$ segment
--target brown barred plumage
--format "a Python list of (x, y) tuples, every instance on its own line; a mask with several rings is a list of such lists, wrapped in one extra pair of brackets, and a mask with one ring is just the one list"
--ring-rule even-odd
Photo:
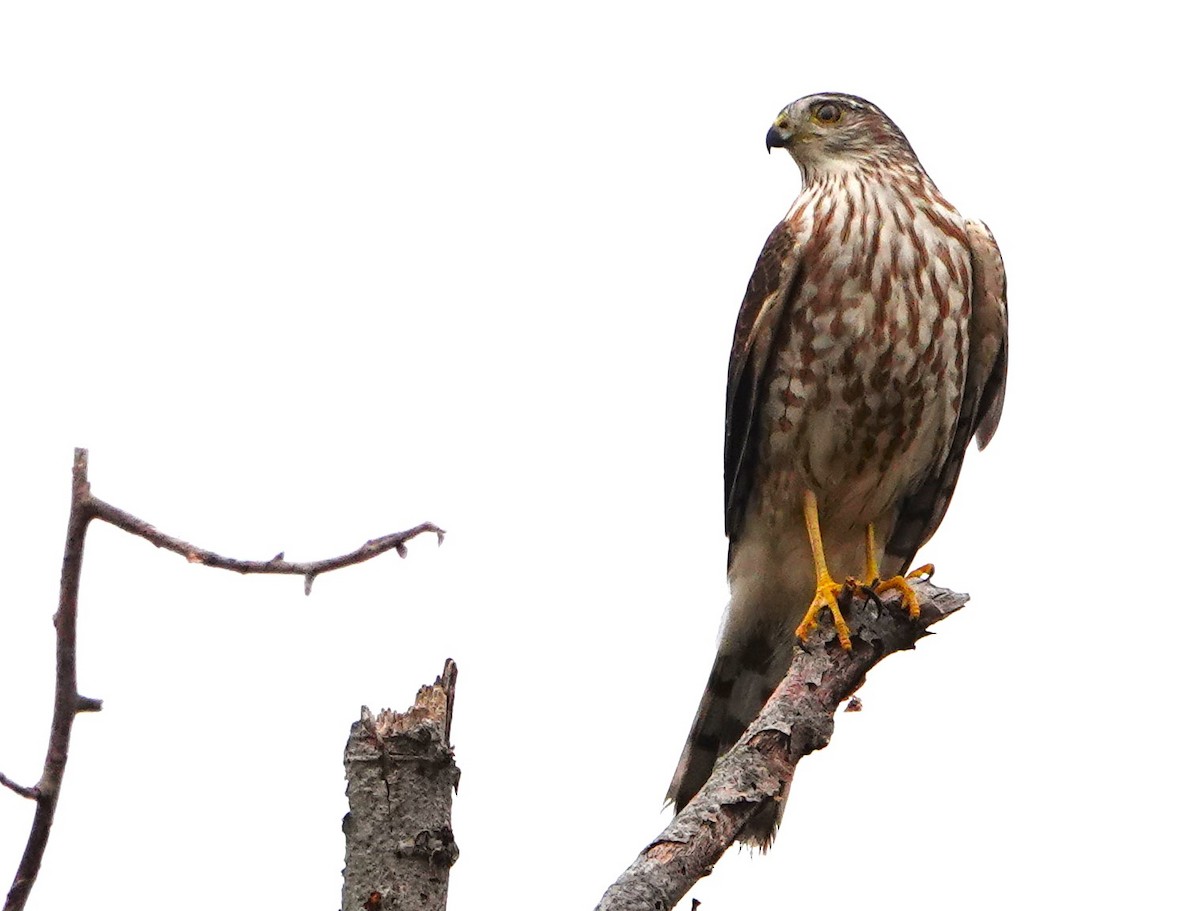
[[(853, 96), (821, 93), (785, 107), (768, 135), (768, 146), (786, 148), (802, 170), (805, 187), (784, 220), (771, 232), (753, 273), (738, 317), (729, 367), (726, 422), (725, 487), (731, 597), (714, 666), (668, 795), (680, 809), (705, 782), (717, 758), (736, 741), (787, 670), (797, 626), (813, 601), (816, 575), (802, 507), (807, 492), (815, 496), (829, 571), (837, 581), (861, 574), (867, 525), (874, 529), (881, 578), (903, 573), (942, 520), (971, 437), (986, 446), (1000, 420), (1007, 360), (1007, 318), (1004, 271), (998, 248), (985, 225), (965, 219), (939, 194), (902, 133), (878, 107)], [(764, 849), (774, 837), (786, 795), (741, 832), (741, 839)]]

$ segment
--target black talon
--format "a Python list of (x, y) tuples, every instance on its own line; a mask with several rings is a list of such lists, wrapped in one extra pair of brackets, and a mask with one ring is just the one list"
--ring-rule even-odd
[[(863, 586), (862, 589), (865, 594), (867, 599), (873, 602), (876, 607), (881, 611), (883, 610), (883, 604), (881, 599), (875, 591), (873, 587)], [(872, 584), (878, 584), (878, 580)]]

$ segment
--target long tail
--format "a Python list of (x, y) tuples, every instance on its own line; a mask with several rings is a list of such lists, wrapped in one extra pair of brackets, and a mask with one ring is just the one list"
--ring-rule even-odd
[[(682, 809), (707, 781), (718, 758), (733, 746), (758, 714), (786, 671), (790, 654), (790, 637), (782, 637), (784, 647), (780, 648), (778, 632), (762, 630), (733, 643), (726, 638), (716, 659), (666, 798), (674, 803), (676, 812)], [(774, 837), (786, 798), (786, 790), (775, 803), (766, 807), (744, 827), (738, 840), (765, 851)]]

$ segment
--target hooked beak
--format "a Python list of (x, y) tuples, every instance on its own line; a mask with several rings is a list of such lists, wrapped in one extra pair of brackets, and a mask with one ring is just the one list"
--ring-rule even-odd
[(774, 148), (785, 148), (790, 137), (790, 132), (785, 133), (777, 123), (771, 127), (766, 136), (766, 145), (768, 153)]

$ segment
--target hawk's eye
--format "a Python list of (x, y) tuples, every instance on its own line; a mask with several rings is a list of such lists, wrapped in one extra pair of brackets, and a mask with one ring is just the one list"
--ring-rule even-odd
[(833, 124), (838, 122), (842, 116), (842, 111), (838, 106), (832, 103), (824, 103), (815, 109), (812, 116), (818, 122), (824, 124)]

